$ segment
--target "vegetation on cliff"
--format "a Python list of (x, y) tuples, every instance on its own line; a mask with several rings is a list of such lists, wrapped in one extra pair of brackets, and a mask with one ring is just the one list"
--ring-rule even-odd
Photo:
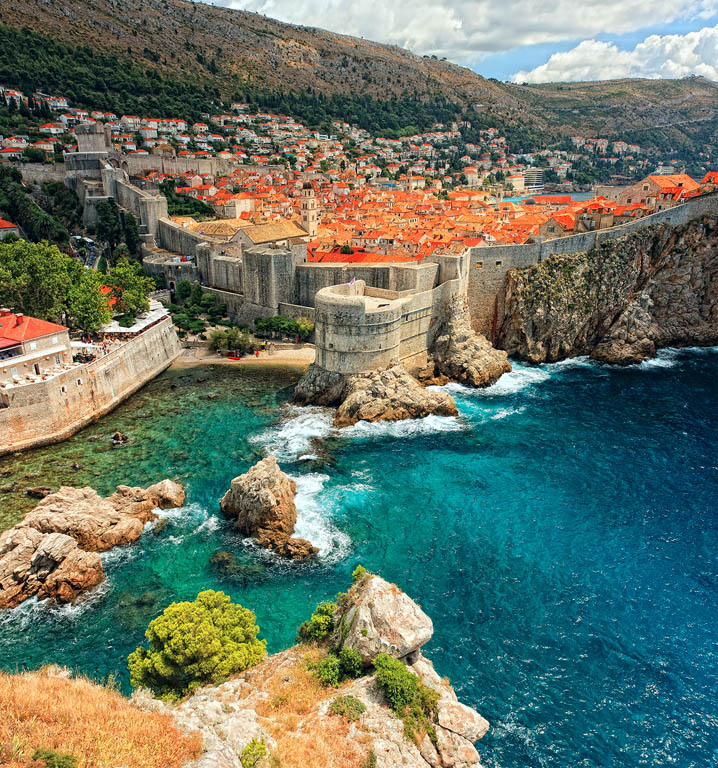
[(70, 679), (70, 671), (50, 668), (41, 671), (16, 675), (0, 672), (0, 764), (9, 768), (22, 768), (43, 765), (41, 755), (46, 755), (45, 764), (60, 765), (59, 758), (65, 756), (64, 764), (84, 768), (93, 766), (126, 765), (135, 768), (178, 768), (199, 755), (202, 744), (199, 734), (182, 732), (175, 725), (170, 715), (141, 711), (114, 689), (110, 680), (103, 686), (82, 678)]
[(222, 592), (208, 590), (199, 593), (195, 601), (170, 604), (161, 615), (151, 622), (146, 632), (149, 648), (139, 647), (127, 658), (133, 687), (148, 687), (161, 698), (171, 699), (183, 697), (202, 685), (220, 682), (260, 662), (266, 653), (266, 641), (258, 639), (259, 630), (254, 613), (238, 604), (231, 603), (229, 597)]

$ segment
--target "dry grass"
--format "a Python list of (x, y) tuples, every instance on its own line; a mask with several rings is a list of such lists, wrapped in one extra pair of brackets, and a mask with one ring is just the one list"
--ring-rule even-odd
[(260, 721), (277, 743), (275, 754), (283, 768), (320, 768), (339, 765), (343, 768), (360, 768), (365, 762), (369, 749), (370, 737), (362, 732), (359, 724), (352, 725), (342, 717), (317, 712), (322, 701), (340, 695), (342, 689), (324, 688), (308, 668), (308, 663), (319, 661), (327, 652), (314, 647), (300, 647), (293, 650), (289, 658), (271, 658), (245, 676), (253, 686), (258, 686), (266, 695), (254, 705)]
[(130, 768), (177, 768), (201, 752), (200, 734), (187, 735), (178, 731), (169, 715), (142, 712), (116, 691), (99, 686), (85, 679), (67, 679), (51, 676), (41, 671), (19, 675), (0, 673), (0, 765), (22, 768), (33, 764), (32, 756), (36, 749), (51, 749), (76, 757), (79, 768), (102, 768), (121, 765)]

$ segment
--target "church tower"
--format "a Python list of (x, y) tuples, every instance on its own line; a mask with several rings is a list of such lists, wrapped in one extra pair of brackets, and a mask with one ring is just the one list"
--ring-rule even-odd
[(301, 226), (308, 232), (311, 237), (316, 237), (319, 225), (319, 209), (314, 190), (310, 182), (306, 181), (303, 186), (301, 194)]

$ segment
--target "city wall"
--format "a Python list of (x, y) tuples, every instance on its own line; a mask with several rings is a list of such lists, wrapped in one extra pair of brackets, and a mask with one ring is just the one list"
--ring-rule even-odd
[(634, 222), (607, 229), (584, 233), (526, 245), (505, 245), (470, 248), (467, 294), (473, 327), (493, 341), (503, 318), (506, 275), (509, 269), (527, 267), (541, 262), (552, 255), (586, 252), (599, 245), (644, 230), (652, 225), (665, 224), (676, 227), (703, 216), (718, 214), (718, 192), (698, 197), (684, 204), (642, 218)]
[(110, 411), (169, 366), (182, 350), (170, 318), (167, 318), (104, 357), (84, 366), (80, 366), (44, 381), (0, 391), (0, 455), (61, 441)]

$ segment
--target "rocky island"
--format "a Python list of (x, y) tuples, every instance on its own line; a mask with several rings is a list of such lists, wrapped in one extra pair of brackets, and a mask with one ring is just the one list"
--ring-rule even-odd
[(63, 486), (56, 492), (48, 495), (19, 523), (0, 535), (0, 609), (13, 608), (35, 595), (40, 599), (52, 598), (60, 602), (71, 602), (81, 593), (95, 586), (105, 578), (99, 553), (136, 541), (140, 536), (146, 523), (156, 517), (154, 510), (178, 507), (183, 504), (185, 496), (183, 488), (172, 480), (164, 480), (147, 488), (119, 486), (114, 494), (104, 499), (91, 488), (75, 488)]
[(245, 535), (255, 538), (259, 546), (269, 549), (284, 557), (300, 560), (316, 555), (318, 551), (308, 540), (292, 537), (297, 519), (297, 511), (294, 499), (296, 492), (296, 483), (280, 470), (275, 457), (271, 456), (256, 463), (248, 472), (233, 479), (230, 487), (219, 504), (224, 515), (235, 520), (235, 527)]

